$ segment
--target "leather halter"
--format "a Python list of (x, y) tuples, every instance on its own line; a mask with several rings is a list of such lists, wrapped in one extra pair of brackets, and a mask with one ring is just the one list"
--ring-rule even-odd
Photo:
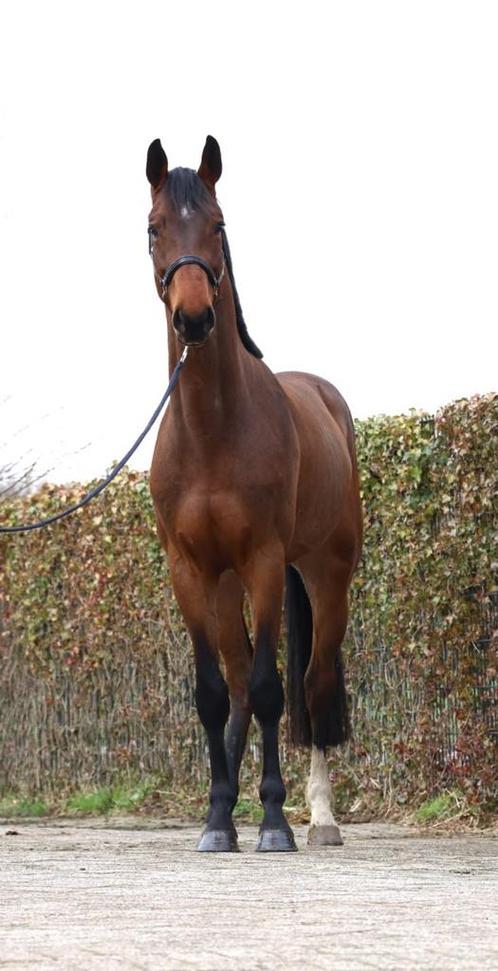
[(206, 274), (214, 292), (214, 298), (216, 299), (224, 273), (225, 265), (224, 264), (218, 277), (209, 263), (199, 256), (193, 255), (184, 255), (173, 261), (167, 268), (159, 280), (162, 290), (162, 296), (165, 297), (167, 290), (176, 271), (182, 266), (191, 264), (199, 266)]

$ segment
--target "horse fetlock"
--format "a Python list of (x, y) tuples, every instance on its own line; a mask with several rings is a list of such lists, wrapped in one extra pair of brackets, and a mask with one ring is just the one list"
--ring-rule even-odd
[(281, 778), (271, 777), (265, 777), (262, 781), (259, 792), (261, 800), (265, 808), (275, 806), (280, 808), (284, 804), (286, 796), (286, 791), (285, 786)]
[(211, 807), (218, 806), (226, 807), (230, 812), (233, 807), (237, 799), (237, 794), (231, 785), (227, 782), (223, 781), (224, 782), (217, 782), (212, 784), (210, 792), (210, 803)]
[(225, 831), (231, 833), (236, 833), (232, 818), (230, 812), (224, 807), (220, 806), (211, 807), (211, 808), (206, 821), (205, 831)]

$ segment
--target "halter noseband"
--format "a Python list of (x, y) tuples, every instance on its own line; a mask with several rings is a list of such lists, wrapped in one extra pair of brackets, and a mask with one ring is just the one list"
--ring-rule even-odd
[(214, 298), (217, 298), (220, 285), (223, 278), (225, 266), (224, 263), (218, 277), (209, 263), (199, 256), (191, 255), (184, 255), (173, 261), (167, 268), (159, 280), (162, 290), (162, 296), (164, 297), (175, 273), (182, 266), (191, 264), (199, 266), (206, 274), (214, 292)]

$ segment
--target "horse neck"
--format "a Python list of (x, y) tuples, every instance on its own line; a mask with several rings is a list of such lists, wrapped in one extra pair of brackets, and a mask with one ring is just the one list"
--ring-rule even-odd
[[(238, 333), (234, 303), (229, 283), (225, 278), (220, 291), (220, 298), (216, 306), (216, 323), (211, 335), (203, 346), (190, 349), (177, 386), (171, 400), (171, 408), (175, 426), (191, 439), (203, 443), (212, 443), (213, 439), (226, 437), (228, 431), (249, 404), (248, 379), (251, 367), (255, 363), (243, 346)], [(168, 329), (170, 374), (176, 364), (183, 348), (176, 338), (170, 319)]]

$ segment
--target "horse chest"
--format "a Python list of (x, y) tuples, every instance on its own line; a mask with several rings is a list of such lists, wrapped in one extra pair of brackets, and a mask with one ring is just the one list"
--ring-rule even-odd
[(268, 535), (280, 535), (292, 531), (291, 503), (286, 499), (283, 479), (278, 473), (270, 480), (263, 481), (245, 467), (243, 477), (234, 467), (230, 476), (225, 468), (222, 478), (216, 470), (205, 476), (183, 476), (181, 488), (167, 489), (156, 503), (169, 543), (182, 555), (200, 566), (209, 562), (220, 568), (233, 567), (244, 563), (255, 549), (262, 545)]

